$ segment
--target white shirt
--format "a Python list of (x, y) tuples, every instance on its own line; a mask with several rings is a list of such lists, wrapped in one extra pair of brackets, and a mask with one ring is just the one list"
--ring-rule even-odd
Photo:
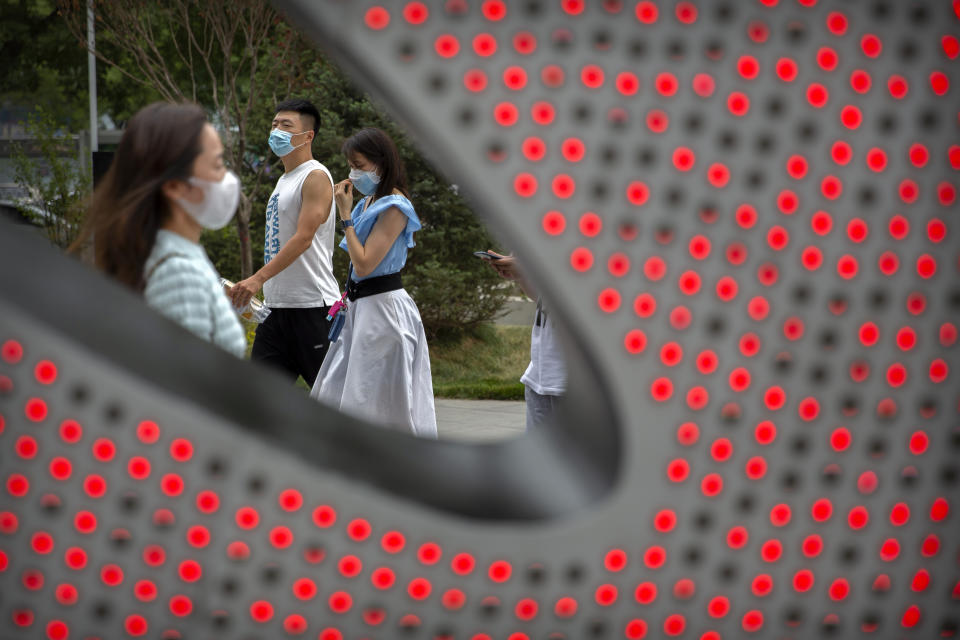
[(562, 352), (552, 319), (552, 315), (547, 313), (543, 308), (542, 303), (538, 300), (538, 309), (537, 320), (532, 328), (531, 343), (531, 359), (530, 364), (521, 378), (521, 382), (535, 392), (541, 395), (559, 396), (564, 394), (566, 389), (566, 370)]
[[(332, 258), (336, 218), (335, 205), (331, 197), (331, 207), (326, 221), (318, 227), (310, 246), (285, 269), (267, 281), (263, 287), (265, 302), (269, 308), (305, 308), (329, 306), (340, 298), (340, 290), (332, 269)], [(332, 176), (327, 168), (314, 158), (303, 163), (280, 177), (267, 205), (264, 250), (264, 264), (268, 263), (292, 237), (297, 229), (302, 202), (302, 186), (307, 177), (314, 171), (323, 171), (333, 186)]]

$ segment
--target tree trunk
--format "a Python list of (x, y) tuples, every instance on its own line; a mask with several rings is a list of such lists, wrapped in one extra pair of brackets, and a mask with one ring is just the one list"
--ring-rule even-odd
[(250, 277), (253, 273), (252, 250), (250, 234), (250, 226), (251, 204), (249, 199), (243, 194), (240, 199), (240, 203), (235, 217), (237, 234), (240, 250), (240, 256), (241, 280)]

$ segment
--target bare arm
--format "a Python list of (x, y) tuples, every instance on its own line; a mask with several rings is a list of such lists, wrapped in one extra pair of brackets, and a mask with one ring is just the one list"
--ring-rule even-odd
[(333, 195), (332, 185), (324, 172), (317, 170), (308, 175), (301, 189), (302, 202), (296, 231), (273, 258), (252, 276), (236, 284), (229, 293), (235, 306), (242, 307), (260, 290), (265, 282), (278, 274), (288, 267), (305, 251), (310, 247), (318, 228), (325, 223), (329, 216)]

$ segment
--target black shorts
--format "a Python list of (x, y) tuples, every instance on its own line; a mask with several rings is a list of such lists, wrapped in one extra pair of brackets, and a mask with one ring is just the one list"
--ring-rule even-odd
[(266, 320), (257, 327), (250, 360), (264, 363), (287, 375), (293, 383), (300, 375), (312, 388), (329, 346), (328, 335), (331, 323), (325, 319), (330, 307), (315, 307), (313, 308), (273, 308)]

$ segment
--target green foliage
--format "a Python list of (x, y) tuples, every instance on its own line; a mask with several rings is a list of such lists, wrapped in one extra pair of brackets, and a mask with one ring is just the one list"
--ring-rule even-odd
[(466, 331), (454, 332), (441, 332), (429, 347), (435, 397), (511, 400), (522, 400), (524, 393), (523, 385), (519, 381), (529, 362), (530, 346), (530, 329), (526, 327), (483, 324)]
[(43, 228), (49, 241), (62, 248), (68, 247), (77, 237), (83, 217), (86, 198), (89, 192), (89, 181), (86, 173), (79, 166), (76, 140), (70, 136), (58, 135), (57, 126), (52, 116), (41, 108), (28, 117), (26, 132), (33, 138), (29, 142), (13, 145), (13, 162), (16, 182), (27, 194), (18, 207), (27, 218)]
[[(191, 52), (185, 32), (210, 35), (203, 29), (223, 27), (221, 12), (239, 17), (262, 15), (264, 8), (253, 0), (209, 6), (194, 0), (154, 3), (143, 0), (102, 0), (98, 3), (97, 48), (103, 58), (98, 66), (100, 109), (120, 124), (148, 102), (165, 97), (194, 99), (207, 107), (228, 148), (227, 160), (240, 177), (249, 208), (240, 207), (237, 226), (204, 234), (202, 241), (220, 274), (238, 281), (245, 271), (242, 238), (249, 237), (253, 272), (261, 267), (266, 202), (283, 169), (266, 142), (276, 103), (290, 97), (305, 97), (315, 103), (321, 112), (321, 127), (313, 146), (314, 155), (330, 169), (336, 181), (345, 178), (349, 170), (340, 150), (343, 140), (361, 127), (378, 126), (395, 139), (407, 169), (411, 199), (423, 223), (404, 273), (405, 285), (417, 302), (428, 334), (432, 339), (442, 331), (474, 326), (496, 317), (509, 291), (493, 271), (471, 255), (473, 251), (497, 246), (453, 187), (438, 176), (402, 132), (374, 103), (282, 20), (274, 18), (266, 35), (249, 48), (240, 36), (228, 45), (229, 56), (217, 45), (204, 57)], [(58, 123), (73, 123), (74, 128), (86, 127), (86, 52), (79, 40), (85, 32), (85, 0), (1, 0), (0, 51), (7, 66), (0, 76), (0, 98), (16, 99), (18, 104), (54, 104), (50, 114)], [(345, 282), (348, 254), (336, 249), (334, 265), (338, 281)], [(178, 6), (188, 7), (184, 15), (173, 9)]]

